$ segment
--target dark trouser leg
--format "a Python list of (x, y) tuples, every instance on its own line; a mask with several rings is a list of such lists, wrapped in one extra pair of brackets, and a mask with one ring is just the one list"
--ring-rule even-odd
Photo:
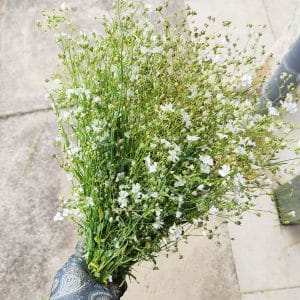
[(273, 106), (277, 106), (284, 101), (285, 97), (292, 87), (296, 87), (299, 82), (300, 76), (300, 36), (292, 46), (288, 52), (284, 57), (281, 63), (276, 70), (270, 79), (264, 84), (262, 91), (262, 99), (261, 108), (265, 108), (267, 100), (271, 102)]

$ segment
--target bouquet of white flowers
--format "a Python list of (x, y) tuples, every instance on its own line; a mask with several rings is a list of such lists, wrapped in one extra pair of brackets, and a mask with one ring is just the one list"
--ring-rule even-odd
[(61, 137), (56, 141), (63, 153), (62, 166), (68, 173), (73, 186), (71, 198), (63, 200), (61, 212), (57, 213), (54, 219), (72, 218), (85, 242), (85, 258), (92, 275), (102, 284), (122, 281), (126, 275), (133, 276), (132, 269), (135, 264), (147, 260), (155, 261), (156, 255), (163, 249), (167, 250), (176, 248), (179, 241), (187, 238), (192, 229), (198, 228), (201, 235), (213, 236), (214, 232), (208, 225), (211, 215), (221, 215), (225, 221), (231, 218), (239, 225), (242, 213), (252, 208), (255, 195), (270, 192), (270, 182), (265, 178), (266, 171), (275, 175), (279, 167), (276, 156), (285, 146), (285, 138), (274, 134), (275, 129), (284, 128), (287, 133), (293, 128), (279, 117), (280, 109), (269, 106), (270, 114), (259, 114), (256, 110), (259, 104), (257, 86), (263, 81), (259, 78), (252, 84), (256, 62), (256, 53), (265, 50), (258, 46), (260, 33), (250, 26), (248, 47), (241, 50), (230, 36), (230, 22), (223, 22), (224, 34), (214, 32), (210, 29), (216, 20), (210, 17), (202, 28), (188, 29), (187, 20), (196, 13), (189, 8), (178, 14), (170, 21), (166, 16), (167, 4), (156, 8), (157, 17), (154, 24), (147, 21), (148, 7), (123, 0), (119, 0), (114, 7), (114, 16), (110, 19), (103, 17), (104, 33), (81, 33), (71, 21), (66, 7), (45, 15), (47, 19), (47, 26), (58, 32), (57, 42), (60, 48), (61, 69), (52, 77), (60, 84), (47, 95), (52, 99)]

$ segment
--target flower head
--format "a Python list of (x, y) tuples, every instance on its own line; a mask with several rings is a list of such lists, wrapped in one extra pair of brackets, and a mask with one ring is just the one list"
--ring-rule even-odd
[(230, 171), (230, 166), (228, 165), (223, 165), (221, 169), (220, 168), (218, 172), (220, 176), (225, 177), (228, 175), (229, 175)]
[(198, 136), (188, 135), (186, 139), (188, 140), (186, 141), (198, 141), (200, 138)]
[(152, 164), (151, 160), (150, 155), (149, 153), (145, 160), (146, 164), (146, 166), (148, 169), (149, 173), (153, 173), (157, 171), (157, 162), (153, 162)]
[[(298, 108), (297, 103), (290, 101), (284, 101), (282, 105), (282, 106), (286, 111), (287, 112), (293, 114), (297, 112), (298, 110)], [(289, 99), (289, 97), (286, 98)]]
[(160, 107), (161, 111), (166, 112), (175, 112), (175, 110), (172, 103), (169, 102), (169, 103), (162, 105), (160, 105)]

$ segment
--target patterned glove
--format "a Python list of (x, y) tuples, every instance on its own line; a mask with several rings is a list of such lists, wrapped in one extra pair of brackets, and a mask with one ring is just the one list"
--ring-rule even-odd
[(127, 286), (125, 282), (121, 289), (117, 286), (112, 284), (108, 287), (104, 287), (97, 283), (89, 273), (87, 266), (83, 258), (83, 245), (80, 241), (77, 245), (75, 254), (71, 256), (61, 269), (59, 269), (54, 279), (50, 296), (50, 300), (119, 300), (126, 290)]

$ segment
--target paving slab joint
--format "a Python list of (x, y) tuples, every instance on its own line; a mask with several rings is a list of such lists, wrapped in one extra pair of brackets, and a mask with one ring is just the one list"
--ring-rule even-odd
[(299, 286), (293, 286), (285, 287), (270, 289), (255, 290), (246, 292), (241, 292), (242, 295), (250, 295), (259, 293), (270, 292), (282, 291), (287, 290), (298, 289), (300, 288), (300, 284)]
[(26, 115), (38, 113), (43, 112), (51, 111), (53, 109), (50, 107), (45, 107), (47, 108), (42, 108), (26, 111), (22, 112), (18, 112), (6, 114), (0, 115), (0, 121), (3, 120), (5, 120), (16, 117), (21, 117)]

